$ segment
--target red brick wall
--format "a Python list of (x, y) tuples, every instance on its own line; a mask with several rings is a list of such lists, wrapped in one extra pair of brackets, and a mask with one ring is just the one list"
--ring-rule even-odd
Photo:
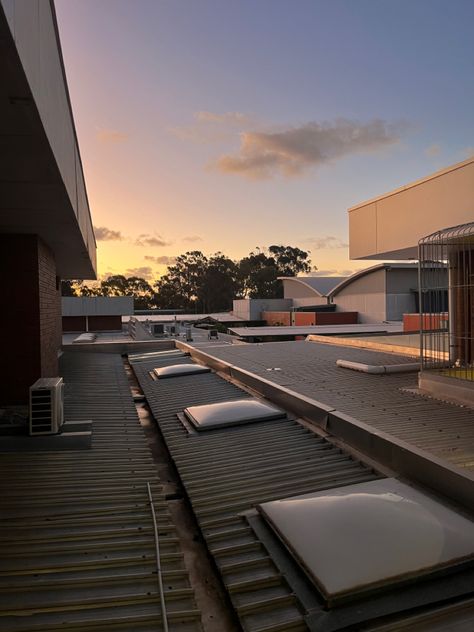
[(290, 312), (264, 311), (262, 314), (262, 320), (265, 320), (268, 326), (282, 325), (289, 326), (290, 324)]
[(56, 267), (52, 251), (38, 238), (38, 272), (39, 294), (40, 339), (41, 357), (41, 377), (52, 377), (58, 375), (58, 350), (61, 345), (61, 309), (60, 282), (56, 280)]
[(294, 325), (299, 326), (306, 326), (315, 325), (315, 320), (316, 314), (313, 312), (294, 312)]
[[(426, 330), (433, 330), (441, 328), (441, 329), (446, 328), (446, 322), (448, 318), (448, 313), (442, 313), (440, 314), (425, 314), (423, 317), (423, 328)], [(416, 314), (403, 314), (403, 332), (419, 332), (420, 326), (420, 315), (415, 313)]]
[(54, 259), (50, 250), (34, 235), (20, 235), (0, 234), (0, 267), (2, 302), (0, 313), (0, 322), (2, 361), (0, 365), (0, 404), (28, 403), (28, 387), (39, 377), (57, 375), (57, 352), (60, 345), (60, 310), (59, 291), (56, 287), (56, 275)]
[(317, 312), (316, 315), (316, 325), (328, 325), (351, 324), (357, 324), (358, 320), (358, 312)]

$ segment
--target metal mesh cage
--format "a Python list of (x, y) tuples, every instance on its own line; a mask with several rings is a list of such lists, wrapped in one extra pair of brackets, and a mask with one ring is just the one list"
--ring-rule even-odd
[(440, 230), (419, 240), (420, 339), (422, 370), (434, 370), (446, 376), (467, 380), (474, 380), (474, 222)]

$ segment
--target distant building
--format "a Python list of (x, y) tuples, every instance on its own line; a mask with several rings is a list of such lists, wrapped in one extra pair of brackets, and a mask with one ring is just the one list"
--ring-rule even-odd
[(71, 332), (81, 332), (122, 331), (122, 316), (133, 315), (134, 298), (125, 296), (121, 297), (62, 297), (62, 327), (64, 333)]
[(0, 402), (5, 403), (23, 403), (27, 401), (29, 386), (39, 377), (57, 376), (58, 372), (57, 356), (61, 343), (60, 279), (94, 279), (96, 275), (96, 246), (63, 62), (53, 2), (20, 3), (2, 0), (0, 4), (0, 37), (2, 44), (0, 79), (2, 88), (0, 165), (2, 170), (0, 205), (0, 267), (2, 275), (2, 308), (0, 316), (3, 355), (8, 359), (0, 370)]

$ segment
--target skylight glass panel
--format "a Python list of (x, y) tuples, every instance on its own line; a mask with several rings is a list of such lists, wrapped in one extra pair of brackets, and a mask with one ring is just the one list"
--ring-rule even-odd
[(188, 375), (205, 373), (210, 372), (210, 368), (199, 365), (190, 363), (179, 364), (166, 366), (154, 369), (154, 372), (159, 379), (177, 377)]
[(352, 596), (438, 571), (465, 561), (474, 561), (474, 523), (428, 496), (392, 478), (388, 478), (265, 503), (258, 508), (320, 591), (330, 605)]
[(184, 410), (185, 415), (197, 430), (205, 430), (256, 422), (263, 421), (286, 418), (286, 413), (280, 409), (272, 405), (257, 399), (242, 399), (238, 400), (189, 407)]

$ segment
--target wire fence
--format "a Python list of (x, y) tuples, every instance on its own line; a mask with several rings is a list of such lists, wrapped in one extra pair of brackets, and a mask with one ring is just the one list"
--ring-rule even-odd
[(419, 265), (420, 341), (422, 370), (433, 370), (447, 376), (474, 381), (474, 222), (435, 232), (419, 241)]

